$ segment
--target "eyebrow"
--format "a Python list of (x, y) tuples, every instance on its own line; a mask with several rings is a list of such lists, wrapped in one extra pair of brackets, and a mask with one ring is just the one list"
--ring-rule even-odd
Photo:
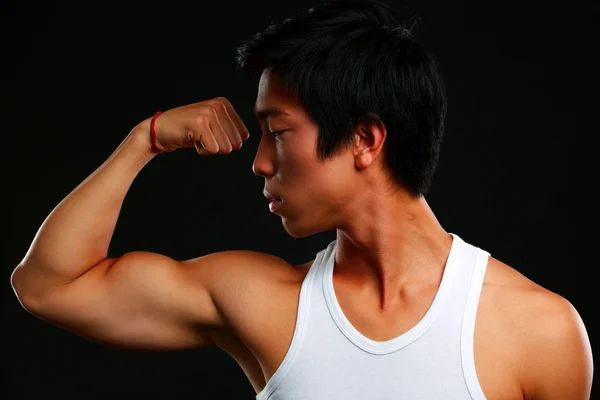
[(261, 110), (255, 111), (255, 114), (257, 118), (261, 121), (266, 119), (269, 117), (285, 116), (289, 116), (290, 115), (281, 109), (276, 107), (270, 107)]

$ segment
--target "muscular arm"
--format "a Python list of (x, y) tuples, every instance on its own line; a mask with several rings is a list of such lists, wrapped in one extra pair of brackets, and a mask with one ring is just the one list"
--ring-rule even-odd
[[(213, 299), (214, 292), (235, 299), (228, 284), (232, 276), (238, 277), (249, 266), (260, 263), (261, 256), (251, 252), (235, 251), (217, 253), (182, 262), (151, 252), (131, 252), (116, 258), (107, 258), (108, 247), (126, 194), (137, 174), (152, 158), (149, 118), (135, 127), (107, 160), (64, 199), (50, 214), (39, 229), (28, 252), (11, 276), (14, 291), (25, 309), (40, 318), (80, 335), (101, 343), (126, 348), (149, 350), (166, 350), (192, 348), (211, 344), (215, 331), (227, 328), (226, 321)], [(180, 148), (196, 148), (201, 154), (229, 154), (233, 148), (241, 149), (241, 142), (249, 137), (248, 131), (230, 103), (222, 97), (170, 109), (161, 118), (161, 123), (156, 125), (157, 142), (166, 152)]]
[(215, 269), (224, 265), (235, 267), (244, 264), (248, 258), (244, 252), (225, 252), (180, 262), (163, 255), (147, 252), (130, 252), (118, 258), (107, 258), (108, 247), (126, 194), (133, 180), (154, 155), (151, 150), (148, 119), (134, 129), (106, 161), (76, 188), (54, 209), (43, 223), (25, 257), (12, 274), (11, 283), (23, 307), (41, 319), (98, 343), (133, 350), (174, 350), (212, 345), (215, 331), (223, 330), (225, 324), (213, 301), (210, 290), (220, 282), (220, 276)]
[(109, 246), (125, 196), (137, 174), (155, 156), (151, 151), (149, 132), (150, 121), (146, 120), (132, 130), (110, 157), (58, 204), (42, 224), (24, 258), (11, 276), (11, 281), (16, 294), (22, 302), (41, 294), (49, 289), (69, 282), (82, 275), (106, 258)]

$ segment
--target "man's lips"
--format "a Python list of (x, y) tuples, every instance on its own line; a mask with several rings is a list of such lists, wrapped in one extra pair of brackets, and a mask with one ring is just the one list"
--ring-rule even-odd
[(272, 193), (265, 189), (263, 192), (264, 197), (269, 201), (271, 202), (273, 200), (280, 201), (281, 199), (282, 198)]
[(281, 205), (283, 200), (271, 199), (270, 198), (269, 207), (270, 211), (273, 212)]

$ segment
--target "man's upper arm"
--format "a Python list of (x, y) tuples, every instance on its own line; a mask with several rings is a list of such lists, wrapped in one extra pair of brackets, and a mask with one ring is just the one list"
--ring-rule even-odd
[[(217, 280), (226, 278), (220, 271), (230, 271), (237, 268), (234, 264), (243, 263), (245, 251), (232, 251), (212, 254), (186, 261), (180, 262), (159, 254), (147, 252), (130, 252), (117, 259), (106, 259), (75, 280), (58, 288), (36, 300), (23, 301), (24, 306), (33, 314), (46, 321), (98, 343), (127, 349), (146, 350), (175, 350), (212, 345), (212, 334), (225, 327), (224, 319), (219, 312), (207, 287), (214, 287)], [(229, 272), (227, 279), (234, 278)]]
[(589, 400), (591, 391), (593, 372), (593, 363), (590, 342), (583, 322), (578, 312), (568, 300), (554, 293), (546, 294), (545, 310), (535, 317), (535, 326), (531, 326), (532, 332), (527, 339), (528, 369), (530, 376), (532, 399), (537, 400)]

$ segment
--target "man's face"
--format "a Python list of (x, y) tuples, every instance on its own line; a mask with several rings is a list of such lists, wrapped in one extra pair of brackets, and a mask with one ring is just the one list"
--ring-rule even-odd
[[(253, 172), (257, 175), (265, 177), (265, 188), (275, 197), (283, 199), (281, 203), (274, 213), (281, 216), (284, 227), (292, 237), (305, 237), (321, 232), (335, 229), (343, 219), (348, 204), (354, 196), (352, 183), (355, 178), (354, 161), (351, 150), (346, 151), (332, 160), (319, 162), (316, 151), (318, 128), (299, 104), (294, 104), (294, 100), (278, 89), (268, 72), (264, 72), (260, 79), (255, 109), (261, 128), (261, 139), (253, 165)], [(267, 113), (261, 118), (262, 112), (277, 109), (284, 113)], [(270, 132), (283, 131), (273, 136)]]

